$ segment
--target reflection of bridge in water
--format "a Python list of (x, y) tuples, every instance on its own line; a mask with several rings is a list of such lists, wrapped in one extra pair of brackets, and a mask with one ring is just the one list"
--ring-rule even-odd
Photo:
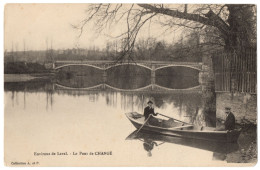
[(107, 84), (100, 84), (95, 86), (83, 88), (68, 87), (60, 84), (55, 84), (55, 90), (66, 90), (85, 91), (106, 91), (104, 90), (111, 91), (130, 92), (168, 92), (188, 92), (201, 92), (201, 85), (196, 86), (191, 88), (183, 89), (173, 89), (165, 87), (155, 84), (151, 84), (147, 86), (135, 89), (124, 89), (113, 87)]

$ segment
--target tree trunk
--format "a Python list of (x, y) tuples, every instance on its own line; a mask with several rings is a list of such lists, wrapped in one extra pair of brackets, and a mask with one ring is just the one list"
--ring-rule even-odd
[(227, 32), (227, 36), (225, 39), (225, 50), (228, 52), (235, 52), (238, 54), (243, 52), (245, 48), (252, 47), (254, 46), (254, 39), (256, 39), (255, 35), (255, 25), (256, 23), (254, 19), (254, 13), (252, 5), (247, 5), (234, 4), (230, 5), (227, 5), (229, 12), (229, 16), (227, 20), (227, 22), (229, 25), (229, 31)]

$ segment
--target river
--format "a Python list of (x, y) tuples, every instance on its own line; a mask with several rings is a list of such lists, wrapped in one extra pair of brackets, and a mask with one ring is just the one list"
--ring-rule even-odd
[[(54, 79), (38, 79), (21, 82), (6, 82), (4, 95), (5, 99), (5, 160), (27, 161), (32, 160), (36, 161), (43, 165), (47, 163), (51, 166), (65, 166), (69, 165), (80, 166), (99, 166), (101, 161), (103, 166), (114, 165), (115, 160), (117, 166), (201, 166), (214, 165), (218, 166), (225, 165), (229, 162), (236, 163), (242, 160), (241, 147), (241, 143), (229, 144), (214, 143), (205, 141), (190, 140), (174, 137), (168, 137), (157, 135), (151, 135), (141, 132), (135, 137), (132, 133), (136, 130), (126, 117), (124, 113), (134, 111), (142, 114), (148, 100), (153, 100), (156, 111), (183, 121), (204, 126), (216, 126), (212, 121), (217, 119), (215, 114), (205, 114), (205, 110), (214, 110), (215, 106), (206, 105), (208, 99), (202, 91), (183, 91), (180, 85), (184, 84), (184, 89), (200, 85), (194, 76), (198, 73), (186, 73), (181, 81), (175, 77), (183, 77), (178, 71), (171, 70), (168, 75), (163, 71), (156, 75), (156, 83), (163, 87), (180, 90), (166, 91), (161, 90), (156, 91), (150, 90), (136, 91), (134, 90), (150, 84), (149, 73), (145, 70), (136, 72), (130, 71), (131, 74), (117, 74), (121, 72), (117, 70), (108, 75), (109, 79), (105, 88), (88, 90), (88, 87), (98, 86), (102, 81), (101, 74), (94, 74), (91, 70), (86, 72), (92, 74), (82, 74), (70, 75), (66, 73)], [(35, 152), (40, 153), (65, 152), (69, 155), (43, 156), (35, 156)], [(95, 156), (87, 155), (74, 156), (74, 152), (93, 152)], [(109, 152), (112, 156), (95, 155), (96, 152)], [(107, 87), (114, 87), (122, 90), (117, 90)], [(253, 140), (244, 143), (250, 144)], [(151, 149), (146, 149), (148, 144)]]

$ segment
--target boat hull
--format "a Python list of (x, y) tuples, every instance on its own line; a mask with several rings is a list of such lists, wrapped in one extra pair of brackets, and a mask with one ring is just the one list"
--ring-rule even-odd
[[(164, 128), (148, 125), (144, 125), (141, 130), (150, 133), (154, 133), (172, 136), (183, 137), (187, 138), (200, 139), (212, 141), (225, 142), (236, 142), (240, 134), (240, 130), (226, 131), (209, 131), (186, 129), (188, 130), (178, 129), (168, 128)], [(138, 129), (142, 126), (144, 122), (140, 122), (136, 120), (131, 117), (131, 114), (126, 114), (126, 115), (132, 124)]]

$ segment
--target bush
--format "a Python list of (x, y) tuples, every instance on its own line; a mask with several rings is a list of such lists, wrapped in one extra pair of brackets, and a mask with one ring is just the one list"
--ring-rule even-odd
[(17, 62), (8, 62), (4, 64), (4, 73), (7, 74), (20, 74), (37, 73), (45, 73), (49, 71), (44, 67), (44, 65), (37, 63), (33, 63)]

